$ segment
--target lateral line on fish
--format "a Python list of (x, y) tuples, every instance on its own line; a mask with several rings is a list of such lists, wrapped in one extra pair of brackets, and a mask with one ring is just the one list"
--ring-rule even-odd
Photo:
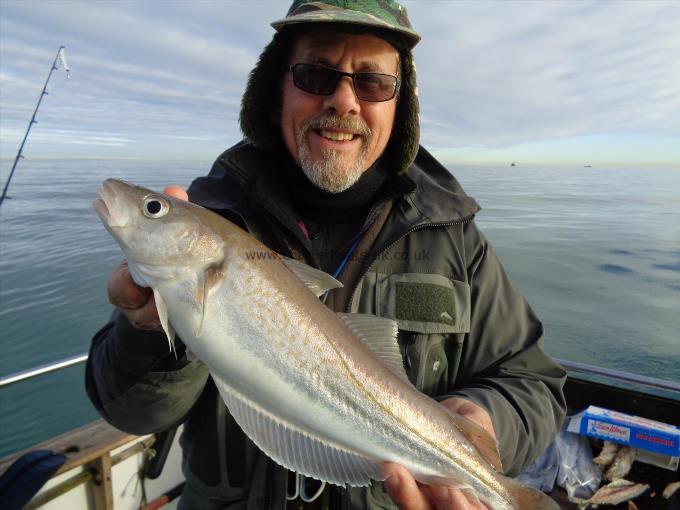
[[(448, 453), (446, 444), (439, 444), (420, 434), (418, 430), (410, 426), (409, 423), (396, 416), (390, 409), (375, 398), (368, 390), (352, 373), (344, 358), (334, 344), (326, 340), (339, 357), (342, 366), (349, 378), (357, 388), (362, 393), (377, 406), (401, 425), (431, 447), (436, 449), (443, 454), (455, 465), (464, 470), (466, 468), (460, 465), (453, 456)], [(491, 490), (497, 492), (491, 483), (486, 482), (488, 481), (480, 474), (479, 480)], [(508, 504), (512, 505), (512, 501), (506, 498), (506, 493), (498, 493)]]

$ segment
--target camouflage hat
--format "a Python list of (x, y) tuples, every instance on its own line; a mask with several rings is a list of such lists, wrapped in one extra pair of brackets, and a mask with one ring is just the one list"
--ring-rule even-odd
[(272, 27), (279, 31), (286, 26), (296, 24), (324, 22), (369, 26), (388, 30), (396, 32), (403, 37), (409, 48), (413, 48), (421, 38), (412, 28), (405, 8), (394, 0), (294, 0), (285, 18), (271, 23)]

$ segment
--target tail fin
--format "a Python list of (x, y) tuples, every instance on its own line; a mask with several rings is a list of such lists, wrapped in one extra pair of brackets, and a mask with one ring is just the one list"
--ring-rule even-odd
[(506, 478), (505, 482), (506, 488), (512, 497), (513, 507), (517, 510), (560, 510), (559, 504), (546, 494), (525, 485), (511, 478)]

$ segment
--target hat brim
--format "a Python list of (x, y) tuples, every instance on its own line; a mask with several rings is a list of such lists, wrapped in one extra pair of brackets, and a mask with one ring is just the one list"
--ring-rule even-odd
[(370, 14), (357, 11), (342, 9), (326, 9), (322, 10), (310, 11), (294, 15), (272, 22), (271, 26), (278, 31), (289, 25), (315, 23), (332, 23), (349, 24), (374, 27), (395, 32), (401, 35), (411, 49), (420, 41), (421, 37), (414, 31), (405, 27), (398, 27)]

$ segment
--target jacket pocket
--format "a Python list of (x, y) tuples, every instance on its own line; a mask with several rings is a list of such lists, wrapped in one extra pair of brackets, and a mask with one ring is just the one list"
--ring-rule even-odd
[(376, 302), (378, 315), (396, 320), (399, 330), (399, 342), (408, 376), (419, 391), (434, 396), (448, 392), (455, 382), (458, 371), (464, 339), (470, 328), (470, 289), (468, 284), (439, 274), (401, 273), (389, 275), (378, 275), (376, 283)]

